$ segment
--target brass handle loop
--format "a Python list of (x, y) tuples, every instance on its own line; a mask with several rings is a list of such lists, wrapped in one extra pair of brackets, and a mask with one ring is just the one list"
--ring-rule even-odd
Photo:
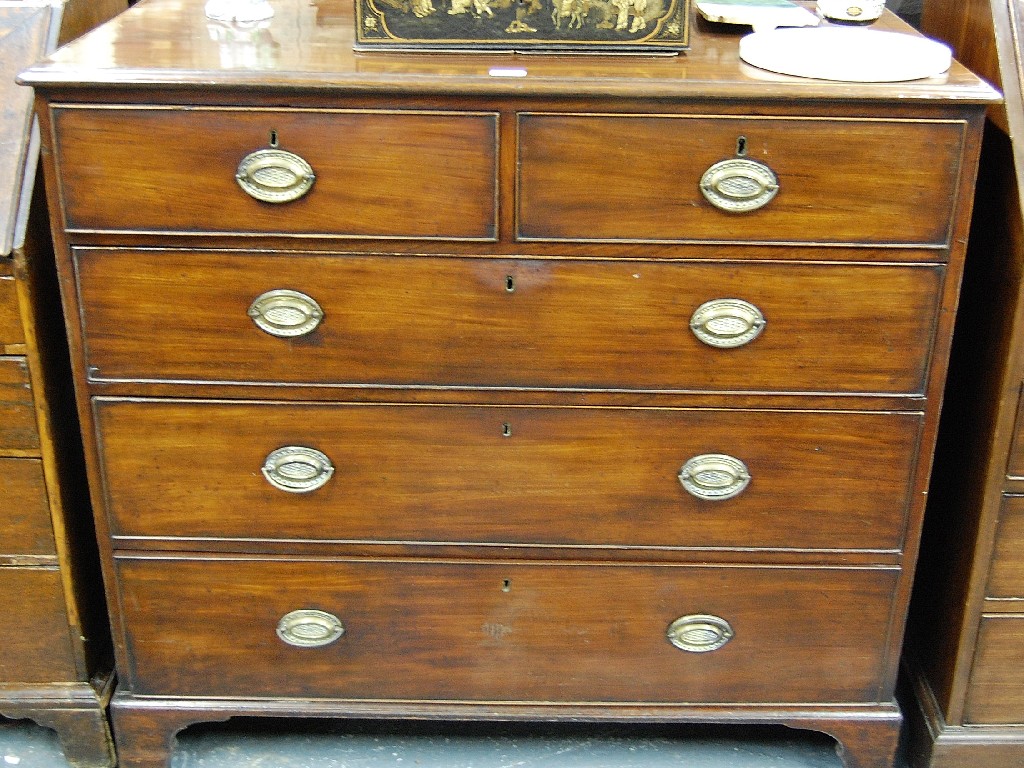
[(344, 634), (345, 629), (338, 617), (328, 612), (312, 609), (298, 609), (290, 612), (283, 616), (278, 623), (276, 630), (278, 637), (288, 645), (304, 648), (323, 647), (334, 642)]
[(732, 456), (724, 454), (700, 454), (689, 459), (679, 471), (678, 478), (686, 491), (696, 498), (709, 501), (721, 501), (736, 497), (746, 489), (752, 478), (744, 462)]
[(726, 212), (741, 213), (757, 210), (768, 204), (775, 196), (779, 189), (778, 178), (772, 169), (763, 163), (745, 158), (736, 158), (715, 163), (707, 169), (700, 180), (700, 189), (705, 198), (715, 207)]
[(735, 348), (748, 344), (761, 334), (766, 324), (766, 320), (762, 312), (754, 305), (744, 300), (732, 298), (717, 298), (704, 303), (693, 312), (690, 319), (690, 329), (701, 342), (715, 348)]
[(728, 621), (721, 617), (707, 614), (693, 614), (680, 617), (671, 623), (667, 631), (667, 638), (672, 645), (684, 651), (695, 653), (702, 653), (717, 650), (729, 642), (734, 637), (734, 631)]
[(290, 202), (300, 199), (312, 188), (316, 178), (312, 168), (308, 162), (297, 154), (274, 148), (254, 151), (243, 158), (236, 171), (236, 180), (245, 193), (262, 202), (278, 204)]
[(248, 315), (260, 330), (279, 338), (290, 338), (302, 336), (310, 333), (318, 327), (324, 316), (323, 310), (313, 298), (301, 292), (285, 289), (275, 289), (264, 293), (254, 299), (248, 310)]
[(280, 490), (292, 493), (307, 493), (317, 490), (329, 481), (335, 469), (328, 457), (320, 451), (305, 446), (286, 446), (273, 451), (266, 457), (262, 470), (265, 479), (274, 487)]

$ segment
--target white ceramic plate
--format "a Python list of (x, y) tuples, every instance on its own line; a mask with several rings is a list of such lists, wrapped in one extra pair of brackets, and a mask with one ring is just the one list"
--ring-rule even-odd
[(754, 33), (741, 39), (739, 49), (741, 59), (751, 65), (777, 73), (810, 78), (852, 82), (895, 82), (920, 79), (941, 74), (950, 67), (952, 60), (951, 50), (946, 45), (921, 36), (852, 27), (827, 26), (814, 28), (779, 29)]

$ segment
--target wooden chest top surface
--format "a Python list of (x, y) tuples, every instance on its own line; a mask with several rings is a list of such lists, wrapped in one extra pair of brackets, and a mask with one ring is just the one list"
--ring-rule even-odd
[[(336, 89), (434, 93), (758, 99), (812, 99), (884, 101), (953, 100), (970, 103), (998, 102), (999, 93), (957, 63), (944, 75), (908, 83), (882, 84), (838, 83), (778, 75), (746, 65), (738, 57), (739, 34), (702, 23), (696, 24), (689, 51), (680, 55), (601, 56), (485, 54), (409, 54), (355, 52), (352, 0), (320, 0), (310, 3), (274, 2), (275, 15), (266, 25), (247, 33), (228, 29), (204, 17), (204, 0), (185, 0), (173, 3), (147, 0), (21, 76), (26, 85), (84, 87), (94, 85), (240, 87), (258, 86), (269, 89)], [(897, 18), (889, 16), (872, 28), (917, 34)]]

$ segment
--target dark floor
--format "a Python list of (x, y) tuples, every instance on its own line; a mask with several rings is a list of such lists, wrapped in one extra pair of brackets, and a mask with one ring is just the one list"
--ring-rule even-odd
[[(831, 739), (815, 734), (781, 728), (726, 728), (545, 726), (398, 724), (348, 724), (335, 721), (305, 722), (243, 719), (229, 724), (191, 729), (182, 735), (171, 768), (778, 768), (841, 768)], [(67, 768), (54, 733), (26, 721), (0, 720), (0, 768)]]

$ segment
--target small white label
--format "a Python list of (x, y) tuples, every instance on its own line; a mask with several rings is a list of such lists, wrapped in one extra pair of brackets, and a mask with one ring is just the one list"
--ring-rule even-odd
[(489, 75), (494, 77), (518, 78), (527, 76), (527, 69), (511, 68), (498, 68), (496, 67), (489, 70)]
[(13, 755), (4, 755), (4, 762), (11, 765), (17, 765), (21, 763), (21, 758), (17, 756)]

